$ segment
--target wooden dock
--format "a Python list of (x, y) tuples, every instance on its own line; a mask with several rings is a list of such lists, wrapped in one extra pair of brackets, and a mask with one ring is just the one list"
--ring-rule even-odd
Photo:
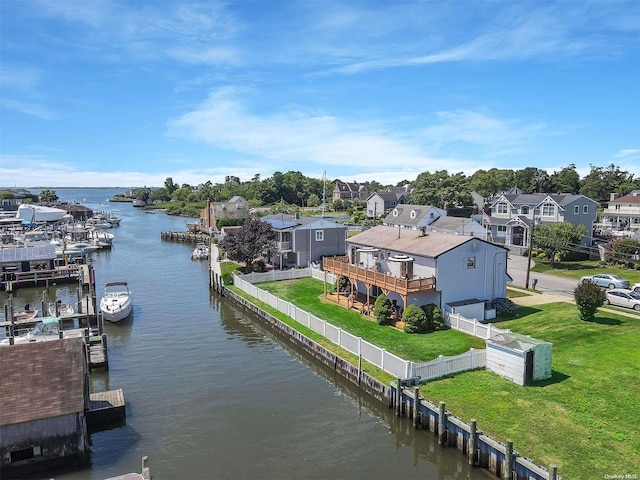
[(107, 340), (106, 334), (103, 333), (99, 335), (85, 337), (85, 356), (86, 354), (88, 368), (90, 373), (97, 368), (103, 368), (108, 371), (109, 367), (108, 357)]
[[(126, 412), (124, 394), (122, 389), (118, 389), (103, 392), (91, 393), (90, 396), (89, 409), (87, 413), (87, 425), (94, 427), (95, 425), (113, 422), (120, 422), (126, 418)], [(97, 431), (93, 429), (91, 431)]]
[(165, 240), (190, 243), (194, 244), (201, 243), (209, 243), (211, 238), (209, 234), (203, 233), (179, 232), (171, 232), (167, 231), (165, 232), (161, 232), (161, 239)]
[(27, 272), (15, 272), (10, 280), (0, 281), (0, 287), (8, 292), (12, 292), (21, 287), (31, 287), (44, 286), (48, 288), (51, 285), (62, 283), (72, 283), (79, 282), (82, 286), (87, 286), (93, 281), (91, 271), (88, 265), (71, 265), (67, 267), (61, 267), (50, 270), (31, 270)]

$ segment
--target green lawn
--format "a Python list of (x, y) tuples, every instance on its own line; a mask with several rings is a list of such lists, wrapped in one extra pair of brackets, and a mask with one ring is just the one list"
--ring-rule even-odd
[(602, 312), (597, 315), (595, 322), (580, 322), (574, 305), (559, 303), (529, 308), (522, 308), (518, 319), (502, 322), (497, 326), (553, 343), (553, 378), (533, 386), (521, 387), (486, 371), (474, 371), (421, 385), (421, 395), (435, 402), (445, 401), (448, 409), (467, 421), (475, 417), (481, 430), (501, 440), (513, 439), (515, 448), (543, 465), (557, 464), (564, 479), (599, 479), (613, 472), (640, 474), (640, 320)]
[(261, 283), (259, 287), (274, 294), (278, 297), (291, 302), (300, 308), (378, 346), (404, 359), (416, 362), (424, 362), (435, 359), (440, 355), (455, 355), (466, 352), (471, 348), (485, 348), (485, 341), (454, 330), (447, 330), (424, 334), (408, 334), (389, 326), (380, 326), (374, 321), (365, 317), (356, 311), (347, 309), (334, 303), (323, 301), (323, 282), (312, 278), (295, 280)]
[[(486, 371), (468, 372), (420, 385), (420, 394), (436, 403), (444, 400), (448, 410), (466, 421), (476, 418), (480, 429), (501, 441), (513, 440), (515, 449), (542, 465), (556, 464), (564, 480), (601, 479), (608, 473), (640, 473), (640, 320), (599, 311), (594, 322), (579, 321), (575, 305), (564, 303), (552, 304), (520, 308), (515, 319), (499, 322), (497, 326), (553, 343), (553, 378), (532, 386), (522, 387)], [(483, 341), (452, 330), (423, 335), (409, 335), (389, 327), (381, 327), (357, 313), (323, 301), (323, 284), (313, 278), (260, 284), (265, 289), (328, 321), (410, 360), (421, 361), (483, 347)], [(336, 347), (313, 332), (263, 304), (264, 308), (320, 343), (335, 351)], [(368, 372), (388, 384), (389, 376), (367, 365)], [(351, 362), (357, 362), (356, 357), (343, 351), (339, 354)]]
[(588, 275), (592, 275), (600, 273), (608, 273), (615, 274), (621, 277), (629, 280), (631, 284), (640, 283), (640, 270), (620, 269), (609, 267), (602, 267), (598, 261), (562, 262), (556, 262), (553, 268), (549, 265), (548, 261), (537, 260), (534, 256), (533, 260), (535, 265), (530, 271), (555, 275), (578, 280), (583, 276)]

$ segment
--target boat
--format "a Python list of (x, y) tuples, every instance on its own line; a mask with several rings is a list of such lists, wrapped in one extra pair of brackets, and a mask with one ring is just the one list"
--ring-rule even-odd
[(67, 214), (66, 210), (50, 207), (32, 204), (21, 204), (18, 208), (16, 215), (16, 218), (21, 219), (25, 222), (37, 223), (38, 222), (54, 222), (59, 221)]
[(209, 257), (209, 248), (206, 244), (202, 243), (198, 243), (193, 251), (191, 255), (191, 259), (193, 260), (208, 259)]
[[(20, 344), (36, 342), (56, 340), (60, 339), (60, 329), (59, 318), (48, 317), (44, 319), (36, 324), (33, 328), (28, 330), (25, 334), (13, 336), (14, 344)], [(86, 329), (69, 329), (67, 330), (62, 330), (63, 334), (63, 338), (78, 337), (84, 337)], [(5, 338), (0, 341), (0, 346), (5, 346), (10, 345), (10, 338)], [(93, 328), (90, 332), (92, 335), (97, 333)]]
[(39, 311), (36, 309), (31, 309), (29, 304), (26, 304), (23, 311), (15, 312), (14, 315), (14, 321), (26, 321), (30, 320), (34, 318), (38, 315)]
[(112, 322), (119, 322), (131, 314), (133, 307), (133, 303), (131, 291), (129, 290), (127, 282), (111, 282), (106, 284), (103, 295), (100, 301), (100, 309), (105, 320)]
[(74, 306), (70, 304), (64, 304), (59, 300), (55, 302), (48, 302), (48, 312), (50, 316), (57, 317), (65, 317), (72, 316), (75, 312)]

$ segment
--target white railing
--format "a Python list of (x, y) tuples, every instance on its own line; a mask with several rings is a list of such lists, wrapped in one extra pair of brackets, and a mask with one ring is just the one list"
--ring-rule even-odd
[(414, 364), (413, 372), (415, 376), (419, 376), (422, 381), (426, 381), (439, 378), (459, 372), (486, 367), (486, 349), (477, 350), (472, 348), (467, 352), (456, 356), (450, 357), (440, 356), (432, 361), (421, 364)]
[[(286, 278), (301, 278), (305, 276), (315, 276), (319, 271), (320, 279), (324, 281), (324, 272), (314, 269), (295, 269), (278, 272), (270, 272), (262, 274), (253, 273), (241, 276), (234, 275), (234, 285), (241, 290), (293, 319), (297, 322), (328, 339), (342, 348), (376, 366), (382, 370), (398, 378), (407, 378), (419, 376), (424, 380), (437, 378), (430, 369), (438, 368), (442, 376), (449, 375), (458, 371), (464, 371), (474, 368), (480, 368), (485, 365), (484, 350), (475, 350), (453, 357), (442, 357), (426, 364), (417, 364), (403, 359), (389, 352), (319, 318), (274, 295), (259, 288), (249, 282), (254, 281), (262, 282)], [(419, 370), (429, 374), (429, 378), (423, 377)], [(439, 367), (429, 367), (434, 362), (438, 362)], [(287, 276), (286, 272), (293, 272)]]
[[(273, 281), (296, 279), (310, 277), (323, 281), (325, 278), (325, 272), (318, 268), (313, 268), (308, 267), (304, 268), (298, 268), (283, 270), (273, 270), (268, 272), (260, 273), (252, 272), (241, 277), (250, 283), (255, 284)], [(327, 283), (335, 284), (335, 274), (327, 272)]]
[(469, 319), (462, 316), (461, 315), (448, 312), (443, 312), (446, 325), (453, 329), (466, 333), (470, 335), (484, 339), (488, 339), (500, 333), (510, 333), (510, 330), (505, 330), (494, 327), (491, 323), (487, 324), (483, 324), (475, 319)]

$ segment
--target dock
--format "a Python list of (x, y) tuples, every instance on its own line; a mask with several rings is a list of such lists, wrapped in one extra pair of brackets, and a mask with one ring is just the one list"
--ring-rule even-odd
[(209, 243), (211, 238), (209, 234), (203, 233), (179, 232), (174, 232), (166, 231), (161, 233), (161, 239), (164, 240), (182, 242), (195, 244), (200, 243)]
[(79, 282), (82, 286), (86, 286), (90, 285), (93, 279), (89, 265), (71, 265), (67, 267), (61, 267), (50, 270), (32, 270), (25, 272), (13, 272), (11, 279), (0, 282), (0, 287), (8, 292), (12, 292), (21, 287), (28, 287), (45, 286), (54, 285), (60, 283), (72, 283)]
[[(93, 427), (97, 425), (123, 421), (126, 417), (125, 401), (124, 394), (122, 389), (118, 389), (103, 392), (93, 393), (89, 394), (89, 409), (87, 412), (87, 422), (88, 426)], [(94, 427), (90, 430), (96, 431)]]
[(214, 290), (220, 294), (224, 294), (224, 282), (222, 277), (220, 257), (220, 252), (217, 244), (212, 244), (210, 248), (210, 252), (209, 283), (210, 288)]

